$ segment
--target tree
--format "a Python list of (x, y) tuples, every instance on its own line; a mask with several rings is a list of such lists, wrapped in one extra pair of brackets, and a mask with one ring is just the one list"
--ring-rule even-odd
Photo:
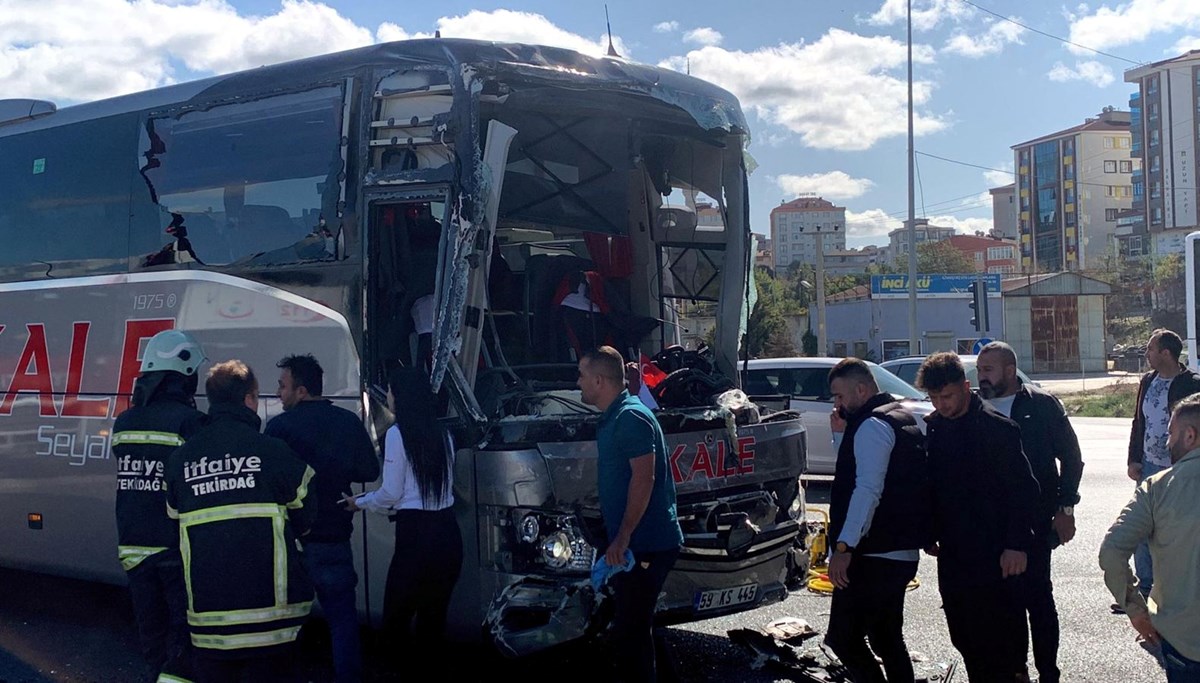
[(933, 241), (917, 244), (918, 272), (923, 274), (938, 273), (975, 273), (976, 269), (973, 261), (947, 241)]
[(759, 270), (756, 277), (758, 299), (749, 317), (746, 334), (745, 347), (751, 357), (782, 357), (796, 355), (796, 349), (784, 315), (798, 313), (800, 308), (797, 302), (790, 296), (784, 283)]

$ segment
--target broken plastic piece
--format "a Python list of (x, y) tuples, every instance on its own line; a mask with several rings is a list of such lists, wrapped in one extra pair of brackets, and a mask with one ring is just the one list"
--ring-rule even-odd
[(820, 633), (805, 620), (793, 617), (783, 617), (767, 624), (763, 629), (766, 634), (789, 645), (797, 645), (810, 638)]

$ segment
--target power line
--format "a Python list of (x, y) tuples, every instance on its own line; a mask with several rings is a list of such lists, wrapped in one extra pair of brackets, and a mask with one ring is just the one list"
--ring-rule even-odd
[(1114, 59), (1126, 62), (1140, 67), (1146, 63), (1140, 62), (1092, 48), (1032, 27), (983, 7), (970, 0), (959, 0), (962, 2), (976, 9), (1032, 32), (1072, 46)]
[(973, 164), (919, 151), (915, 151), (915, 154), (921, 155), (951, 163), (989, 171), (995, 171), (1015, 176), (1015, 170), (1010, 170), (1000, 169)]

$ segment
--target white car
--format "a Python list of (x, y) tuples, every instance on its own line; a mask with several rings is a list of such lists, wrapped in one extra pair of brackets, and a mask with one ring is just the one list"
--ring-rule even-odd
[[(749, 360), (742, 373), (743, 390), (750, 396), (766, 396), (781, 395), (790, 397), (789, 407), (801, 412), (802, 421), (807, 431), (807, 473), (812, 474), (834, 474), (837, 454), (833, 446), (829, 417), (833, 407), (833, 399), (829, 388), (828, 373), (841, 359), (825, 357), (796, 357), (788, 358)], [(881, 391), (888, 392), (912, 410), (922, 431), (925, 427), (923, 417), (933, 411), (932, 405), (919, 390), (877, 364), (867, 362)]]
[[(925, 357), (921, 356), (910, 356), (886, 361), (880, 365), (910, 385), (915, 385), (917, 373)], [(978, 379), (976, 367), (977, 355), (960, 355), (959, 357), (964, 367), (966, 378), (970, 383), (972, 389), (978, 389)], [(1036, 386), (1041, 386), (1036, 382), (1032, 380), (1018, 368), (1017, 375), (1022, 382)]]

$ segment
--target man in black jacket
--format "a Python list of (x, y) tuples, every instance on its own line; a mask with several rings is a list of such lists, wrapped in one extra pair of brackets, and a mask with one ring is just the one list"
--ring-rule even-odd
[(186, 598), (179, 548), (178, 523), (167, 516), (163, 476), (169, 455), (202, 427), (204, 415), (196, 409), (194, 398), (198, 383), (198, 368), (206, 359), (200, 346), (186, 331), (166, 330), (152, 336), (144, 352), (139, 376), (135, 383), (131, 407), (120, 414), (114, 423), (111, 449), (117, 465), (116, 514), (119, 558), (127, 575), (142, 652), (154, 675), (169, 679), (186, 679), (190, 674)]
[(972, 683), (1027, 681), (1026, 653), (1027, 631), (1019, 577), (1025, 570), (1039, 496), (1038, 484), (1022, 452), (1019, 427), (972, 394), (960, 360), (954, 353), (937, 353), (926, 358), (917, 376), (918, 385), (928, 393), (936, 411), (925, 418), (934, 510), (934, 544), (928, 551), (938, 557), (938, 582), (951, 640), (962, 656)]
[[(1160, 328), (1151, 333), (1144, 356), (1152, 370), (1142, 376), (1137, 395), (1128, 454), (1128, 477), (1138, 483), (1171, 466), (1170, 455), (1166, 446), (1169, 417), (1175, 405), (1184, 398), (1200, 391), (1200, 375), (1191, 371), (1179, 361), (1183, 346), (1181, 338), (1173, 331)], [(1144, 542), (1135, 551), (1134, 564), (1139, 590), (1144, 597), (1148, 597), (1153, 583), (1152, 563), (1148, 545)]]
[(323, 369), (312, 355), (291, 355), (279, 361), (278, 392), (285, 412), (268, 422), (264, 434), (282, 439), (316, 472), (309, 495), (315, 498), (317, 518), (309, 534), (303, 538), (303, 559), (330, 630), (336, 679), (340, 683), (358, 681), (362, 676), (362, 661), (356, 603), (357, 578), (350, 541), (354, 513), (337, 504), (353, 482), (363, 483), (376, 480), (380, 473), (380, 464), (369, 436), (360, 418), (348, 410), (338, 407), (323, 397)]
[[(880, 390), (868, 366), (861, 360), (849, 357), (837, 363), (828, 375), (835, 408), (830, 420), (838, 450), (835, 478), (831, 493), (829, 538), (836, 540), (828, 573), (834, 586), (826, 643), (846, 666), (856, 683), (913, 681), (913, 666), (903, 638), (903, 610), (907, 585), (916, 575), (920, 550), (930, 543), (930, 492), (924, 438), (911, 411)], [(872, 649), (882, 659), (887, 678), (876, 661)]]
[(1074, 505), (1080, 500), (1078, 492), (1083, 466), (1078, 441), (1060, 401), (1040, 388), (1022, 383), (1017, 374), (1017, 359), (1012, 347), (1003, 342), (991, 342), (981, 350), (976, 364), (980, 394), (995, 409), (1018, 424), (1021, 430), (1022, 447), (1041, 489), (1041, 495), (1035, 513), (1033, 542), (1028, 553), (1027, 569), (1024, 575), (1024, 595), (1029, 618), (1030, 638), (1040, 683), (1058, 683), (1062, 675), (1057, 665), (1059, 638), (1059, 619), (1054, 600), (1051, 576), (1051, 550), (1060, 543), (1068, 543), (1075, 535)]
[(242, 361), (230, 360), (212, 367), (205, 385), (210, 406), (208, 424), (171, 455), (165, 473), (168, 515), (179, 520), (180, 547), (187, 581), (189, 625), (197, 680), (201, 683), (241, 681), (298, 682), (294, 643), (311, 607), (314, 591), (301, 562), (298, 540), (313, 524), (317, 507), (308, 499), (308, 486), (315, 473), (282, 441), (259, 433), (261, 421), (257, 413), (259, 390), (254, 374)]

